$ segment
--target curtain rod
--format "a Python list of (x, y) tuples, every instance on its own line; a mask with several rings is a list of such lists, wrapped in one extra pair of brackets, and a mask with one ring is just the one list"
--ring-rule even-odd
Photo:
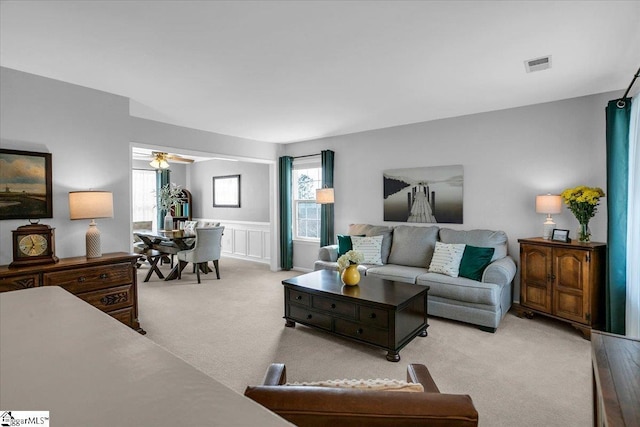
[(293, 156), (294, 159), (300, 158), (311, 157), (320, 156), (321, 154), (322, 153), (319, 153), (315, 154), (306, 155), (298, 156)]
[(627, 96), (635, 82), (638, 77), (640, 77), (640, 68), (639, 68), (628, 87), (624, 94), (622, 98), (618, 100), (617, 104), (618, 108), (623, 108), (626, 104), (627, 103), (623, 100), (627, 98)]

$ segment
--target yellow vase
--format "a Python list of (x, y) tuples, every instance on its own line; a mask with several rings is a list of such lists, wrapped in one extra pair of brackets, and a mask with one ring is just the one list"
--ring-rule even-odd
[(342, 281), (346, 285), (353, 286), (358, 284), (360, 280), (360, 274), (357, 268), (357, 264), (353, 264), (348, 266), (345, 270), (342, 271), (341, 276)]

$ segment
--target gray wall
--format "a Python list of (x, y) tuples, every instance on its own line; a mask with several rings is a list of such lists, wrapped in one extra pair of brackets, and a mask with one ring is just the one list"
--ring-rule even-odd
[[(89, 221), (70, 221), (68, 210), (68, 191), (83, 189), (101, 189), (113, 191), (115, 218), (98, 220), (98, 226), (102, 233), (102, 250), (106, 252), (130, 250), (131, 234), (130, 180), (132, 164), (130, 147), (136, 143), (160, 147), (179, 147), (201, 153), (234, 156), (274, 164), (279, 148), (277, 144), (259, 142), (180, 127), (129, 116), (129, 99), (111, 94), (6, 68), (0, 66), (0, 147), (53, 153), (53, 218), (41, 221), (56, 228), (56, 254), (61, 257), (81, 256), (85, 254), (85, 235)], [(0, 224), (0, 265), (12, 262), (11, 230), (28, 222), (24, 220), (2, 220)], [(185, 172), (172, 174), (172, 179), (187, 180)]]
[[(335, 151), (335, 233), (346, 232), (349, 223), (383, 224), (382, 173), (387, 169), (461, 164), (464, 169), (464, 223), (460, 225), (444, 224), (440, 226), (458, 229), (502, 229), (509, 235), (509, 252), (518, 260), (518, 238), (541, 235), (544, 215), (535, 213), (535, 195), (549, 192), (558, 193), (566, 188), (578, 185), (601, 186), (606, 192), (605, 109), (607, 101), (620, 96), (622, 92), (613, 92), (542, 104), (390, 128), (286, 145), (286, 154), (295, 156), (316, 153), (328, 148)], [(596, 216), (590, 224), (595, 241), (606, 241), (606, 199), (604, 199)], [(314, 259), (317, 246), (295, 244), (294, 249), (294, 267), (310, 268), (309, 260)], [(563, 213), (554, 216), (557, 227), (571, 230), (574, 237), (578, 224), (571, 212), (563, 208)]]
[[(53, 218), (40, 221), (55, 228), (56, 254), (61, 257), (85, 255), (85, 234), (89, 224), (88, 220), (71, 221), (69, 217), (68, 192), (76, 190), (99, 189), (112, 191), (114, 202), (114, 219), (98, 219), (103, 252), (130, 250), (130, 160), (129, 137), (129, 103), (127, 98), (81, 87), (5, 68), (0, 68), (0, 145), (5, 148), (52, 153), (53, 191)], [(0, 265), (12, 262), (12, 230), (21, 225), (27, 224), (27, 220), (2, 220), (0, 224)]]
[[(221, 220), (228, 220), (266, 222), (270, 222), (269, 213), (269, 165), (260, 163), (238, 162), (219, 160), (212, 160), (193, 163), (188, 168), (189, 189), (192, 193), (193, 203), (193, 217)], [(227, 208), (213, 207), (213, 192), (212, 177), (217, 176), (236, 175), (241, 174), (241, 208)]]

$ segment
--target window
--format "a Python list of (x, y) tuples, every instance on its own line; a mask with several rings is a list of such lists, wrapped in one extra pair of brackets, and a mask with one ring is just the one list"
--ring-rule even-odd
[(155, 221), (157, 216), (156, 209), (156, 171), (150, 170), (144, 170), (134, 169), (132, 172), (132, 218), (133, 222)]
[(315, 202), (315, 190), (322, 187), (320, 159), (317, 157), (299, 160), (294, 160), (292, 181), (293, 185), (293, 215), (294, 239), (301, 240), (309, 240), (318, 241), (320, 234), (320, 205)]

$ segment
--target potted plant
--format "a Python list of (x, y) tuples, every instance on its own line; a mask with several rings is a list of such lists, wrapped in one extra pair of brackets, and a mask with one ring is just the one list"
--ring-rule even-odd
[(181, 186), (173, 183), (167, 183), (161, 187), (157, 194), (158, 202), (158, 206), (165, 212), (164, 221), (164, 230), (173, 230), (173, 218), (171, 214), (171, 208), (179, 204), (183, 196), (182, 190)]

